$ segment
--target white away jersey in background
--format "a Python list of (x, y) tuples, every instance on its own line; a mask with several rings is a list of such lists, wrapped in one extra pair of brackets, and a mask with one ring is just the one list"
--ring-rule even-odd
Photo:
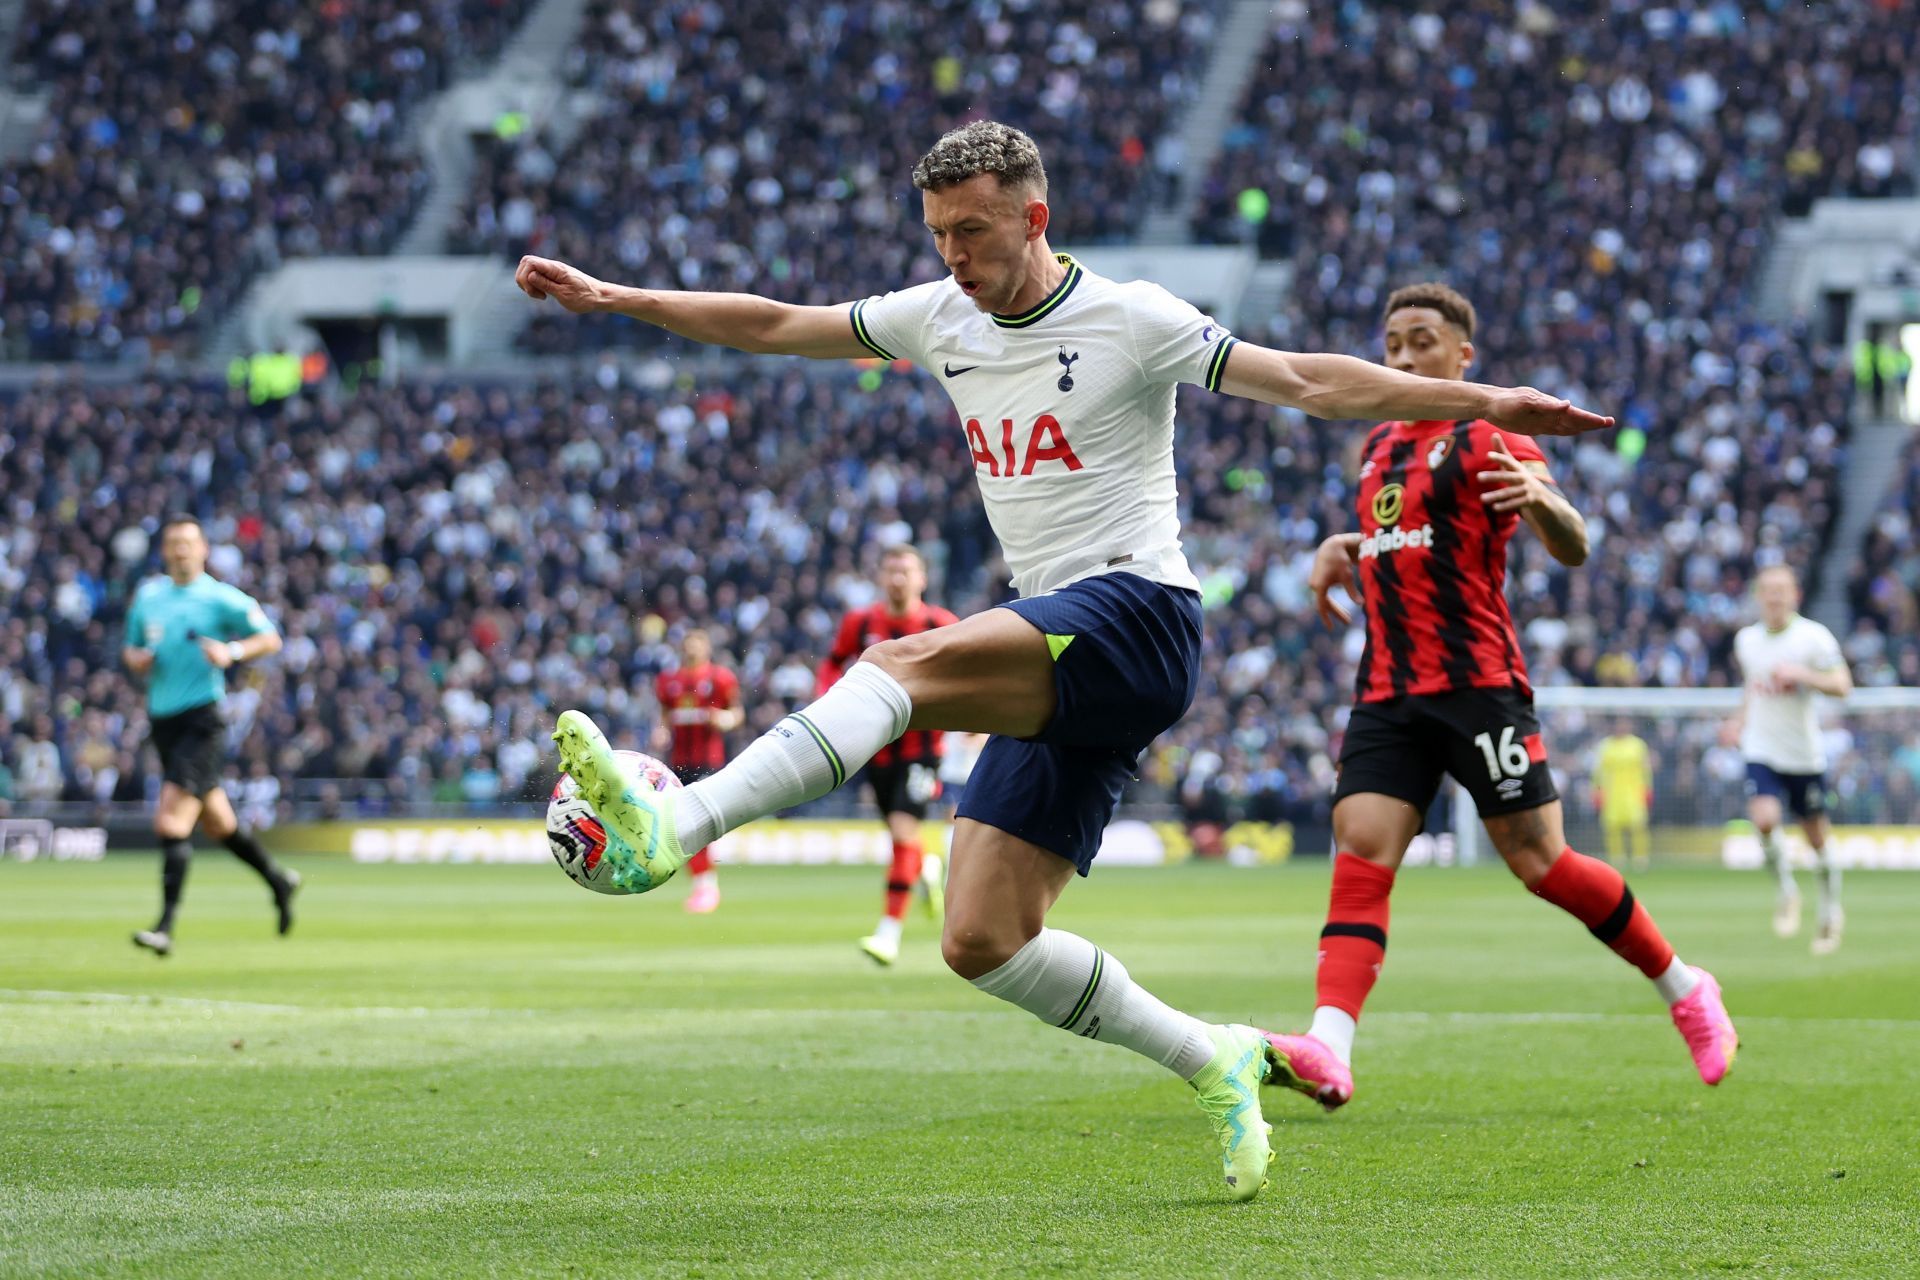
[(1763, 694), (1751, 689), (1753, 681), (1769, 676), (1783, 664), (1798, 664), (1818, 672), (1836, 669), (1844, 660), (1834, 635), (1821, 624), (1797, 614), (1779, 632), (1771, 632), (1760, 622), (1741, 629), (1735, 637), (1735, 656), (1748, 689), (1741, 749), (1745, 758), (1783, 773), (1814, 774), (1824, 772), (1827, 762), (1814, 707), (1816, 693), (1803, 687), (1787, 694)]
[(940, 378), (962, 419), (988, 516), (1023, 598), (1110, 570), (1134, 572), (1168, 585), (1197, 590), (1198, 584), (1181, 551), (1173, 444), (1176, 383), (1187, 382), (1215, 390), (1234, 340), (1221, 325), (1152, 282), (1117, 283), (1089, 272), (1064, 253), (1065, 277), (1035, 308), (1015, 318), (985, 314), (948, 278), (855, 303), (850, 317), (859, 342), (883, 359), (908, 359)]

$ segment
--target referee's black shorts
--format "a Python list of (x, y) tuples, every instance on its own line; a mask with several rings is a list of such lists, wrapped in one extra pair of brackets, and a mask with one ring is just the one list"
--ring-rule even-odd
[(163, 779), (198, 798), (222, 786), (225, 760), (225, 722), (215, 701), (170, 716), (152, 718), (150, 726), (151, 740), (160, 758)]

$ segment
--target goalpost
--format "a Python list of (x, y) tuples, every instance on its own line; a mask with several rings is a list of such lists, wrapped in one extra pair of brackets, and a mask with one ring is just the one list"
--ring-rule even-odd
[[(1595, 759), (1600, 740), (1622, 728), (1646, 742), (1651, 756), (1650, 844), (1654, 858), (1703, 858), (1734, 867), (1760, 866), (1759, 845), (1745, 819), (1745, 766), (1735, 729), (1743, 695), (1738, 688), (1550, 687), (1536, 689), (1536, 704), (1565, 811), (1568, 839), (1575, 848), (1602, 857), (1605, 843), (1596, 802)], [(1847, 700), (1818, 699), (1819, 714), (1826, 742), (1836, 849), (1847, 866), (1920, 869), (1920, 687), (1858, 688)], [(1454, 857), (1463, 864), (1494, 857), (1471, 799), (1456, 789), (1453, 817)], [(1796, 824), (1787, 841), (1790, 851), (1805, 859)]]

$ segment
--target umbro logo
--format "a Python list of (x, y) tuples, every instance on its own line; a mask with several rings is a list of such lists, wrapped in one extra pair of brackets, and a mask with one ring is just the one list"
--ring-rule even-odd
[(953, 367), (949, 361), (943, 365), (943, 375), (948, 378), (954, 378), (978, 368), (980, 366), (966, 366), (958, 368)]

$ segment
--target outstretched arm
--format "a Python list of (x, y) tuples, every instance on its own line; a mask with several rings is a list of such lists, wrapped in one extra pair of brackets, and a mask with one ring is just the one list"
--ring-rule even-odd
[(615, 313), (658, 326), (694, 341), (760, 354), (787, 354), (819, 359), (855, 358), (870, 354), (856, 339), (849, 315), (851, 304), (801, 307), (748, 294), (647, 290), (602, 281), (563, 262), (526, 255), (516, 271), (515, 284), (536, 301), (551, 298), (571, 313)]
[(1282, 352), (1239, 341), (1229, 350), (1219, 388), (1228, 394), (1294, 408), (1324, 419), (1452, 420), (1478, 418), (1518, 433), (1533, 436), (1573, 435), (1614, 425), (1614, 420), (1571, 405), (1569, 401), (1529, 388), (1499, 388), (1474, 383), (1420, 377), (1349, 356)]
[(1591, 547), (1584, 518), (1552, 480), (1547, 466), (1542, 462), (1518, 460), (1508, 451), (1496, 432), (1489, 458), (1495, 469), (1480, 472), (1478, 478), (1484, 484), (1498, 486), (1481, 493), (1482, 501), (1497, 512), (1517, 511), (1542, 540), (1553, 557), (1562, 564), (1572, 567), (1585, 563)]
[(1324, 540), (1317, 549), (1310, 572), (1309, 585), (1321, 622), (1329, 629), (1351, 622), (1351, 611), (1331, 594), (1333, 586), (1341, 586), (1351, 599), (1358, 600), (1361, 594), (1357, 574), (1357, 562), (1364, 535), (1357, 532), (1333, 535)]

